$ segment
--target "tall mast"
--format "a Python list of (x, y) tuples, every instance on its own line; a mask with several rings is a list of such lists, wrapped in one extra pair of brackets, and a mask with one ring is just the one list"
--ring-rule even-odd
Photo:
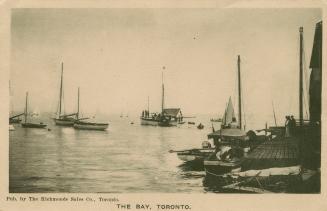
[(24, 115), (25, 117), (24, 119), (26, 124), (27, 121), (27, 117), (28, 107), (28, 92), (26, 92), (26, 98), (25, 107), (25, 111)]
[(61, 116), (62, 104), (62, 94), (63, 80), (63, 61), (61, 66), (62, 66), (61, 70), (62, 68), (61, 72), (61, 76), (60, 89), (59, 104), (59, 118)]
[(78, 92), (77, 105), (77, 114), (76, 115), (77, 119), (79, 119), (79, 115), (80, 105), (80, 89), (78, 86)]
[(149, 105), (149, 95), (148, 98), (148, 108), (147, 109), (149, 114), (150, 114)]
[(274, 107), (273, 100), (272, 103), (273, 113), (275, 125), (277, 128), (277, 124), (276, 117)]
[(299, 72), (300, 70), (299, 77), (299, 114), (300, 124), (302, 127), (303, 123), (303, 27), (300, 27), (299, 31), (300, 33), (300, 64)]
[(239, 128), (242, 129), (242, 109), (241, 88), (241, 79), (240, 64), (241, 60), (240, 62), (240, 55), (238, 55), (238, 102), (239, 100), (238, 104), (239, 122)]
[(161, 105), (162, 109), (162, 115), (164, 111), (164, 85), (163, 72), (162, 73), (162, 107)]

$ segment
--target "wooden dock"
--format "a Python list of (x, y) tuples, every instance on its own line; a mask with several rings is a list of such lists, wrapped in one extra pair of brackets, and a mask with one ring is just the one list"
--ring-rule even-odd
[(260, 145), (247, 155), (242, 165), (242, 171), (258, 169), (264, 169), (278, 167), (287, 167), (292, 166), (299, 165), (300, 161), (299, 156), (299, 143), (298, 139), (294, 138), (286, 138), (281, 137), (268, 141), (267, 141)]

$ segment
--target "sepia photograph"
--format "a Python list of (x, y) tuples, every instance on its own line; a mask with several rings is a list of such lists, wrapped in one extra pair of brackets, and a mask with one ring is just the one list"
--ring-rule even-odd
[(18, 8), (11, 11), (11, 37), (9, 85), (10, 103), (9, 114), (9, 193), (267, 193), (320, 193), (322, 56), (322, 9), (132, 9)]
[(9, 116), (9, 180), (8, 193), (123, 193), (180, 193), (205, 194), (274, 193), (321, 194), (321, 188), (322, 62), (323, 12), (321, 8), (143, 8), (11, 8), (10, 16)]

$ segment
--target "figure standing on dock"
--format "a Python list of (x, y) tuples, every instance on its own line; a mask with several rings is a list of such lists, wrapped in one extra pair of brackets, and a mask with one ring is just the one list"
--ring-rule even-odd
[(291, 121), (290, 116), (286, 116), (285, 127), (285, 137), (287, 138), (291, 137)]
[(296, 125), (296, 121), (293, 115), (290, 117), (290, 126), (291, 130), (290, 133), (291, 131), (291, 136), (294, 136), (295, 135)]

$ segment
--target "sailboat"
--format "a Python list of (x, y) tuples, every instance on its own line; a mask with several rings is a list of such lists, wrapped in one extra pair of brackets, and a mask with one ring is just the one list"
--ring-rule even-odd
[(245, 153), (250, 150), (249, 143), (249, 138), (246, 133), (242, 126), (242, 109), (241, 89), (240, 56), (238, 56), (238, 119), (237, 123), (233, 107), (231, 98), (230, 97), (222, 120), (221, 129), (208, 134), (208, 138), (213, 140), (216, 149), (215, 153), (212, 153), (208, 158), (204, 160), (204, 164), (205, 170), (207, 175), (222, 175), (229, 172), (234, 171), (241, 171), (241, 164), (244, 159)]
[[(73, 126), (75, 121), (78, 119), (78, 115), (79, 111), (76, 112), (78, 113), (67, 114), (63, 114), (62, 112), (63, 104), (62, 106), (63, 94), (63, 62), (62, 64), (61, 76), (60, 85), (59, 103), (59, 110), (56, 118), (54, 118), (55, 123), (56, 125), (65, 126)], [(79, 105), (78, 108), (77, 110), (79, 110)], [(75, 115), (75, 119), (74, 117)]]
[[(80, 119), (78, 115), (76, 120), (73, 125), (75, 129), (84, 130), (106, 130), (108, 128), (109, 124), (107, 123), (98, 123), (86, 121), (82, 121), (90, 118), (81, 118)], [(77, 114), (79, 115), (79, 109), (80, 93), (78, 88), (78, 112)]]
[(149, 97), (148, 100), (148, 108), (142, 112), (142, 114), (140, 118), (141, 122), (141, 125), (145, 125), (158, 126), (164, 127), (177, 126), (178, 123), (183, 122), (183, 116), (180, 108), (165, 108), (164, 105), (164, 101), (165, 97), (164, 93), (165, 93), (163, 78), (163, 72), (162, 74), (162, 95), (161, 112), (159, 113), (150, 113), (149, 106)]
[[(16, 124), (21, 122), (22, 121), (19, 117), (23, 115), (24, 115), (24, 113), (20, 113), (20, 114), (13, 115), (13, 113), (12, 113), (14, 109), (13, 108), (12, 100), (10, 100), (11, 108), (9, 119), (9, 123), (10, 125), (12, 124)], [(10, 80), (9, 82), (9, 90), (10, 98), (12, 97), (11, 86)], [(11, 127), (12, 131), (14, 127), (12, 125)]]
[(45, 128), (47, 125), (41, 122), (39, 124), (35, 123), (28, 122), (28, 92), (26, 92), (26, 99), (25, 106), (24, 119), (24, 123), (20, 124), (23, 126), (21, 127), (28, 128)]
[[(216, 148), (211, 146), (210, 142), (206, 141), (205, 140), (202, 144), (202, 148), (196, 148), (184, 150), (175, 151), (171, 150), (170, 152), (176, 152), (179, 159), (187, 163), (194, 165), (195, 164), (204, 166), (203, 165), (203, 164), (206, 158), (210, 157), (216, 150)], [(231, 123), (233, 118), (235, 118), (234, 109), (232, 103), (231, 98), (229, 98), (229, 101), (225, 110), (224, 117), (223, 115), (222, 123), (221, 127), (224, 128), (230, 127), (230, 123)]]

